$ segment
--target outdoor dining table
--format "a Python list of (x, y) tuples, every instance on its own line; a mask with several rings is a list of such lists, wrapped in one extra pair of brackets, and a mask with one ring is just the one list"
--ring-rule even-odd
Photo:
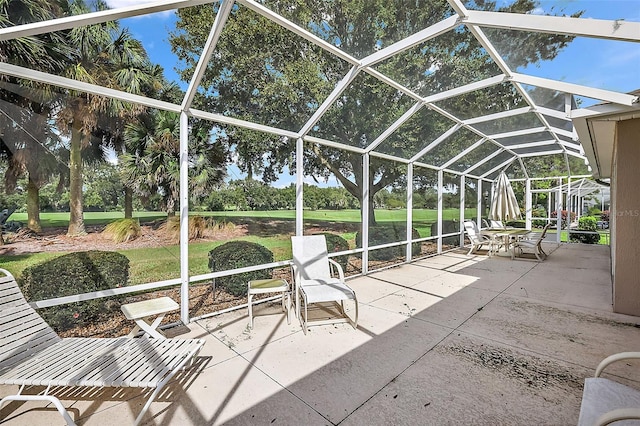
[[(527, 234), (532, 231), (527, 229), (519, 228), (512, 228), (509, 227), (505, 228), (488, 228), (481, 231), (481, 235), (485, 235), (494, 240), (496, 240), (499, 238), (503, 238), (504, 244), (504, 252), (507, 253), (509, 249), (510, 244), (512, 237), (516, 237), (521, 236)], [(499, 254), (499, 250), (498, 248), (494, 254)]]

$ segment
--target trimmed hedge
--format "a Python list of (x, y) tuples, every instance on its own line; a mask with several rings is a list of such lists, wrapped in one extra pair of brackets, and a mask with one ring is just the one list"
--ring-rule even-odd
[[(459, 221), (455, 220), (442, 220), (442, 228), (443, 234), (448, 234), (453, 233), (460, 232), (460, 225)], [(454, 246), (460, 246), (460, 237), (457, 235), (452, 235), (454, 236), (443, 237), (442, 242), (443, 245)], [(431, 226), (431, 236), (437, 235), (438, 230), (438, 226), (437, 222), (433, 222)], [(474, 220), (477, 224), (477, 220)]]
[[(327, 245), (328, 253), (333, 253), (338, 252), (345, 251), (349, 250), (349, 246), (348, 241), (339, 235), (327, 232), (323, 233), (319, 233), (314, 235), (324, 235), (326, 239)], [(344, 255), (342, 256), (338, 256), (330, 258), (337, 262), (342, 268), (345, 273), (346, 273), (348, 261), (348, 256)]]
[(600, 239), (600, 235), (597, 231), (597, 218), (592, 216), (584, 216), (579, 218), (578, 225), (578, 231), (590, 231), (593, 233), (570, 233), (570, 241), (575, 242), (579, 242), (587, 244), (595, 244), (599, 243)]
[(579, 218), (578, 225), (578, 229), (583, 230), (596, 231), (597, 229), (597, 218), (593, 216), (583, 216)]
[[(274, 261), (273, 253), (268, 249), (260, 244), (246, 241), (232, 241), (221, 245), (213, 249), (209, 252), (209, 267), (212, 272), (216, 272), (269, 263)], [(272, 269), (267, 269), (216, 278), (216, 285), (218, 285), (234, 296), (247, 296), (247, 283), (252, 280), (269, 279), (272, 277)]]
[[(129, 259), (120, 253), (103, 251), (88, 251), (67, 254), (27, 268), (22, 273), (18, 280), (19, 285), (27, 301), (35, 301), (127, 286), (129, 275)], [(123, 297), (110, 297), (40, 309), (39, 313), (51, 327), (60, 332), (79, 326), (87, 325), (98, 320), (102, 314), (118, 310)]]
[[(379, 245), (406, 240), (406, 228), (401, 226), (390, 226), (378, 225), (369, 228), (369, 246)], [(404, 257), (406, 253), (404, 245), (370, 251), (369, 256), (369, 260), (378, 261), (387, 261)], [(412, 255), (417, 257), (421, 252), (421, 243), (412, 243)], [(362, 240), (361, 231), (356, 232), (356, 247), (362, 247)], [(412, 227), (412, 239), (420, 238), (418, 230)]]

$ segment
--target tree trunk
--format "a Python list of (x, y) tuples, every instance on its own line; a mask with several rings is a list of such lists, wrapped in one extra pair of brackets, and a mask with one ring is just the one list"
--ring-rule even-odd
[(124, 191), (124, 216), (127, 220), (132, 218), (133, 210), (133, 192), (131, 188), (125, 186)]
[(70, 198), (69, 202), (70, 212), (70, 217), (67, 235), (72, 236), (82, 235), (86, 233), (83, 220), (82, 187), (83, 183), (82, 168), (82, 160), (81, 156), (82, 150), (82, 144), (83, 134), (78, 130), (72, 127), (72, 135), (70, 143), (70, 158), (69, 162), (70, 174)]
[[(352, 195), (359, 200), (360, 204), (361, 222), (363, 222), (363, 200), (361, 187), (361, 183), (350, 186), (344, 185), (345, 189)], [(369, 197), (368, 203), (369, 209), (369, 213), (368, 222), (369, 226), (376, 226), (377, 224), (375, 217), (374, 195), (380, 190), (373, 189), (370, 185), (371, 191)]]
[(27, 187), (27, 204), (28, 226), (29, 229), (39, 234), (42, 231), (39, 213), (40, 212), (39, 199), (39, 190), (38, 186), (34, 183), (30, 176)]
[(369, 198), (369, 203), (368, 201), (369, 207), (369, 219), (368, 224), (371, 228), (371, 226), (376, 226), (377, 224), (375, 217), (374, 200), (373, 194), (371, 194)]

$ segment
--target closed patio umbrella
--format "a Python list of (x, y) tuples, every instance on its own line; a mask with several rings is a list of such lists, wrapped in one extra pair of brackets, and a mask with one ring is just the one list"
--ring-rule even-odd
[(489, 217), (491, 219), (501, 221), (509, 221), (520, 217), (520, 209), (514, 192), (508, 178), (504, 172), (501, 172), (497, 179), (494, 195), (491, 203)]

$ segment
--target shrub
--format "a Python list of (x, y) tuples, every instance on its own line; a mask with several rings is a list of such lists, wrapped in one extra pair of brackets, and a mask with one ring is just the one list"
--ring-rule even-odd
[(513, 220), (505, 222), (505, 226), (522, 229), (526, 228), (526, 221), (524, 220)]
[[(369, 228), (369, 246), (379, 245), (406, 240), (406, 228), (402, 227), (377, 225)], [(375, 250), (369, 253), (369, 260), (378, 261), (386, 261), (405, 256), (405, 246), (398, 246)], [(412, 243), (412, 254), (415, 256), (419, 255), (421, 251), (420, 243)], [(362, 240), (361, 231), (356, 232), (356, 247), (362, 247)], [(412, 230), (412, 239), (421, 238), (418, 232), (414, 227)]]
[[(442, 225), (442, 234), (448, 234), (457, 232), (460, 233), (460, 223), (456, 220), (443, 220)], [(456, 246), (460, 246), (460, 236), (453, 236), (443, 237), (442, 242), (443, 245)], [(431, 236), (437, 235), (437, 231), (438, 226), (437, 222), (431, 223)], [(478, 224), (477, 219), (473, 220)]]
[(600, 235), (597, 233), (589, 234), (571, 233), (570, 241), (575, 242), (580, 242), (586, 244), (598, 244), (600, 240)]
[(593, 206), (589, 208), (588, 209), (588, 216), (590, 216), (599, 217), (602, 213), (602, 212), (598, 206)]
[[(315, 235), (324, 235), (326, 239), (328, 252), (332, 253), (350, 250), (348, 242), (344, 238), (339, 235), (326, 232), (327, 233), (320, 233)], [(338, 256), (330, 258), (337, 262), (342, 268), (346, 272), (348, 261), (348, 256), (344, 255), (342, 256)]]
[(532, 219), (532, 227), (537, 228), (543, 228), (545, 225), (546, 227), (547, 222), (546, 220), (538, 219)]
[(192, 216), (188, 218), (189, 226), (189, 240), (198, 239), (204, 237), (206, 230), (209, 228), (210, 224), (204, 217), (200, 216)]
[(137, 219), (120, 219), (107, 224), (102, 233), (102, 235), (113, 240), (115, 243), (127, 242), (131, 240), (134, 240), (142, 235), (140, 224)]
[[(38, 264), (25, 269), (18, 281), (27, 301), (35, 301), (109, 289), (127, 285), (129, 274), (129, 258), (117, 252), (95, 251), (87, 251), (68, 254)], [(101, 314), (117, 310), (121, 303), (121, 297), (106, 299), (98, 299), (82, 302), (72, 303), (38, 310), (43, 318), (57, 331), (63, 331), (78, 326), (86, 325), (97, 321)]]
[(547, 218), (547, 213), (545, 209), (541, 207), (538, 207), (532, 210), (532, 227), (539, 228), (543, 228), (547, 223), (547, 221), (542, 218)]
[(212, 230), (215, 232), (232, 232), (236, 229), (236, 225), (234, 223), (226, 221), (227, 220), (221, 220), (214, 223), (216, 224), (212, 226)]
[[(193, 240), (203, 238), (206, 232), (212, 225), (212, 219), (210, 220), (198, 215), (189, 216), (189, 225), (188, 236), (189, 240)], [(180, 237), (180, 218), (176, 216), (167, 217), (167, 221), (160, 225), (160, 229), (167, 233), (169, 237), (177, 241)]]
[(596, 217), (590, 216), (581, 216), (578, 222), (578, 229), (583, 230), (596, 231), (597, 227), (597, 221)]
[[(573, 242), (581, 242), (587, 244), (595, 244), (599, 243), (600, 237), (599, 233), (590, 233), (586, 234), (578, 233), (572, 233), (569, 239)], [(587, 231), (596, 232), (597, 226), (597, 218), (592, 216), (584, 216), (579, 219), (578, 224), (578, 231)]]
[[(209, 267), (212, 272), (231, 270), (244, 267), (269, 263), (274, 261), (273, 253), (265, 247), (256, 243), (245, 241), (232, 241), (221, 245), (213, 249), (209, 253)], [(272, 277), (272, 269), (249, 272), (217, 278), (215, 283), (234, 296), (243, 296), (247, 294), (247, 285), (248, 281), (261, 279), (268, 279)]]
[[(567, 225), (567, 220), (568, 214), (569, 214), (567, 210), (562, 210), (561, 212), (562, 224), (562, 228), (565, 229)], [(570, 219), (571, 223), (575, 221), (576, 214), (575, 212), (571, 212)], [(552, 210), (551, 215), (552, 219), (557, 217), (557, 211), (553, 211)]]

